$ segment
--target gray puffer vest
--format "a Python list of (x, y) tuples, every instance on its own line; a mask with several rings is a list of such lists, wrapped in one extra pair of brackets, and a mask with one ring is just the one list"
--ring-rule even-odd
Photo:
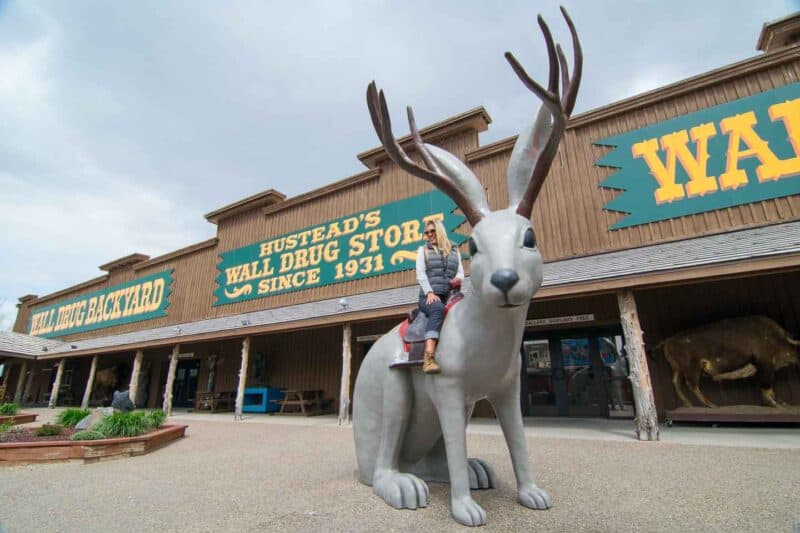
[[(450, 281), (453, 280), (458, 272), (459, 262), (457, 250), (454, 246), (450, 254), (445, 258), (443, 254), (439, 253), (430, 245), (425, 245), (426, 272), (429, 282), (434, 292), (438, 295), (449, 295), (451, 290)], [(420, 287), (420, 296), (424, 297), (425, 295)]]

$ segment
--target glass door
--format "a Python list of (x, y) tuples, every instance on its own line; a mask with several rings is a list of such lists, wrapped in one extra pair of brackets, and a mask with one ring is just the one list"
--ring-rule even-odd
[(184, 360), (179, 362), (177, 366), (173, 389), (173, 405), (177, 407), (194, 407), (197, 388), (200, 365), (200, 360)]
[(592, 330), (546, 332), (528, 336), (523, 340), (522, 353), (521, 406), (524, 416), (633, 417), (633, 411), (622, 337), (618, 330)]

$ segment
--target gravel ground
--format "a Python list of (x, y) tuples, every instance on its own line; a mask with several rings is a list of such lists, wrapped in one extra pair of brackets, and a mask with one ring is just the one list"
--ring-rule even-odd
[[(399, 531), (462, 530), (449, 516), (449, 492), (446, 485), (431, 484), (431, 503), (427, 509), (398, 511), (391, 509), (356, 480), (352, 430), (338, 427), (191, 421), (187, 437), (149, 455), (91, 464), (70, 463), (0, 468), (0, 532), (79, 531)], [(800, 450), (790, 450), (543, 438), (529, 438), (529, 449), (540, 484), (551, 492), (555, 506), (547, 511), (531, 511), (516, 504), (513, 474), (504, 440), (497, 435), (468, 435), (470, 455), (486, 459), (495, 467), (500, 487), (472, 494), (488, 512), (488, 531), (741, 531), (791, 531), (800, 521)]]

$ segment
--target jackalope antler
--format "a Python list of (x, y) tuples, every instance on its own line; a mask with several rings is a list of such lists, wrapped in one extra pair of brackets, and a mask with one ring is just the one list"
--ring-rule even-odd
[[(506, 52), (505, 56), (514, 71), (526, 87), (540, 98), (543, 104), (535, 120), (528, 129), (519, 136), (513, 151), (507, 174), (510, 204), (523, 217), (530, 218), (532, 207), (548, 173), (574, 106), (582, 73), (582, 52), (574, 24), (565, 9), (560, 7), (572, 35), (574, 58), (574, 72), (570, 78), (567, 62), (561, 46), (554, 43), (550, 29), (539, 14), (538, 21), (547, 45), (550, 71), (547, 90), (532, 79), (511, 52)], [(367, 88), (367, 103), (374, 128), (390, 158), (406, 172), (430, 182), (453, 199), (473, 227), (489, 212), (488, 202), (482, 185), (469, 168), (451, 154), (439, 148), (424, 143), (416, 127), (412, 108), (407, 106), (408, 118), (414, 147), (420, 154), (427, 168), (417, 165), (407, 154), (392, 132), (390, 115), (383, 90), (378, 91), (374, 81)], [(559, 72), (563, 91), (559, 94)]]

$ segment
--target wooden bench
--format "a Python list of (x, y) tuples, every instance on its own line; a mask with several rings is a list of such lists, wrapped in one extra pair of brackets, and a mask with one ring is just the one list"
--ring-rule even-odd
[[(271, 400), (281, 405), (280, 411), (275, 414), (286, 415), (294, 415), (301, 414), (304, 416), (310, 416), (324, 414), (326, 407), (331, 403), (331, 400), (323, 398), (323, 390), (284, 390), (284, 400)], [(287, 410), (286, 407), (300, 407), (296, 410)]]
[(226, 391), (222, 392), (198, 392), (196, 402), (196, 410), (209, 410), (210, 412), (225, 411), (233, 411), (235, 404), (235, 392), (231, 391)]

